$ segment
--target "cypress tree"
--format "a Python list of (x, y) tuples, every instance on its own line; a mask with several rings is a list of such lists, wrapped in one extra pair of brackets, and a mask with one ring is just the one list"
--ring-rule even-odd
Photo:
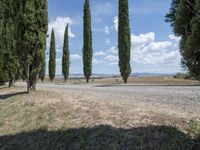
[(3, 30), (3, 36), (2, 38), (3, 42), (4, 56), (3, 54), (4, 68), (4, 75), (5, 81), (9, 81), (9, 87), (13, 86), (14, 85), (15, 77), (18, 71), (19, 63), (18, 64), (18, 59), (16, 51), (16, 37), (15, 30), (16, 32), (15, 21), (15, 1), (11, 0), (8, 0), (4, 2), (5, 7), (4, 11)]
[(189, 73), (196, 79), (200, 81), (200, 0), (196, 0), (195, 6), (194, 10), (195, 14), (191, 21), (190, 26), (191, 24), (191, 33), (188, 37), (185, 43), (185, 46), (183, 52), (184, 59), (185, 61), (183, 62), (188, 68)]
[(4, 63), (3, 58), (4, 53), (3, 46), (3, 27), (4, 13), (4, 8), (3, 4), (4, 4), (3, 2), (5, 1), (1, 0), (0, 1), (0, 85), (3, 85), (4, 83), (4, 74), (3, 67)]
[(199, 26), (199, 18), (198, 16), (200, 15), (199, 10), (199, 0), (192, 0), (188, 1), (184, 0), (173, 0), (171, 5), (170, 12), (166, 17), (166, 21), (171, 23), (172, 26), (175, 34), (181, 37), (180, 46), (180, 50), (182, 57), (182, 67), (190, 73), (190, 75), (199, 80), (200, 80), (200, 76), (199, 47)]
[(46, 38), (45, 40), (45, 44), (43, 50), (42, 58), (41, 69), (39, 75), (40, 80), (43, 82), (45, 80), (46, 70)]
[(120, 71), (122, 78), (124, 81), (124, 83), (127, 83), (128, 78), (131, 72), (130, 60), (131, 50), (131, 35), (130, 31), (129, 14), (129, 7), (128, 0), (119, 0), (119, 17), (118, 36), (118, 40), (119, 58), (119, 65)]
[(69, 46), (68, 41), (68, 24), (65, 31), (64, 40), (63, 52), (62, 65), (62, 73), (64, 77), (65, 83), (67, 79), (68, 79), (69, 73), (70, 58)]
[(84, 69), (83, 67), (84, 73), (84, 75), (86, 79), (87, 83), (88, 83), (90, 78), (92, 74), (92, 60), (93, 54), (92, 41), (92, 37), (91, 20), (91, 14), (89, 0), (85, 0), (84, 9), (84, 18), (83, 16), (84, 24), (84, 34), (83, 39), (84, 37), (83, 55), (83, 61)]
[(41, 81), (44, 81), (46, 72), (46, 39), (47, 35), (46, 34), (48, 30), (48, 21), (47, 0), (37, 0), (37, 4), (38, 12), (37, 10), (36, 14), (38, 17), (37, 16), (37, 21), (40, 27), (40, 31), (39, 31), (41, 35), (42, 36), (38, 38), (38, 42), (39, 40), (41, 44), (42, 43), (39, 48), (40, 48), (41, 54), (41, 61), (40, 68), (39, 77)]
[(49, 77), (52, 83), (52, 81), (53, 81), (55, 77), (56, 67), (56, 51), (55, 42), (55, 38), (54, 29), (52, 29), (51, 37), (50, 48), (50, 54), (49, 58), (50, 56), (49, 61)]
[(18, 28), (18, 32), (17, 34), (19, 38), (18, 39), (18, 47), (20, 60), (24, 70), (23, 71), (25, 74), (27, 82), (27, 89), (28, 93), (31, 90), (36, 90), (36, 85), (40, 70), (41, 70), (42, 59), (44, 44), (44, 40), (46, 37), (47, 27), (48, 23), (47, 10), (47, 1), (45, 0), (20, 0), (19, 3), (18, 8), (20, 12), (19, 19)]

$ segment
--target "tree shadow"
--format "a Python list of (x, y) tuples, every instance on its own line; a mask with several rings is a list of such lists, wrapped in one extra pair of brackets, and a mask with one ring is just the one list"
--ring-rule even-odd
[(55, 131), (49, 131), (45, 129), (37, 130), (31, 132), (23, 133), (15, 134), (17, 135), (0, 136), (0, 149), (3, 150), (199, 150), (200, 148), (199, 142), (173, 127), (165, 126), (154, 126), (134, 128), (130, 129), (116, 128), (109, 126), (102, 125), (91, 128), (85, 128), (71, 129)]
[(15, 96), (27, 94), (27, 92), (15, 92), (17, 93), (12, 93), (0, 95), (0, 100), (6, 100), (7, 99)]
[(192, 85), (193, 84), (189, 85), (186, 85), (182, 84), (184, 85), (180, 85), (174, 84), (175, 85), (171, 84), (106, 84), (102, 85), (96, 85), (92, 87), (98, 87), (96, 88), (100, 87), (98, 88), (105, 87), (199, 87), (200, 85), (200, 84), (196, 84)]

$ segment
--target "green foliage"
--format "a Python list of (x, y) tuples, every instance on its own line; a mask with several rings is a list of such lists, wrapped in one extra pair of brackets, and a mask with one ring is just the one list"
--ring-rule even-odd
[(166, 16), (166, 17), (165, 21), (171, 23), (171, 26), (174, 27), (176, 18), (176, 14), (178, 10), (178, 5), (179, 7), (180, 0), (172, 0), (171, 5), (171, 7), (169, 12)]
[(4, 63), (3, 58), (4, 53), (3, 48), (3, 25), (4, 13), (3, 0), (1, 0), (0, 3), (0, 85), (3, 84), (4, 84), (4, 72), (3, 67)]
[(50, 54), (49, 58), (50, 56), (49, 61), (49, 77), (51, 81), (53, 81), (55, 77), (56, 67), (56, 53), (55, 40), (55, 36), (53, 28), (52, 30), (51, 37), (50, 50)]
[(188, 66), (188, 70), (192, 76), (193, 76), (197, 79), (200, 80), (200, 0), (196, 0), (195, 13), (194, 17), (192, 19), (190, 24), (191, 26), (191, 33), (188, 37), (186, 41), (183, 53), (184, 59), (186, 61), (182, 62), (187, 66)]
[(118, 40), (119, 58), (119, 62), (120, 72), (123, 79), (125, 83), (126, 83), (129, 76), (131, 72), (130, 60), (131, 50), (131, 35), (130, 31), (129, 14), (129, 9), (128, 0), (119, 0), (119, 22), (118, 33), (119, 31)]
[(20, 0), (18, 6), (19, 15), (18, 18), (19, 22), (17, 23), (18, 27), (18, 31), (17, 34), (19, 38), (18, 39), (18, 52), (20, 59), (22, 67), (23, 66), (24, 72), (26, 76), (27, 82), (27, 90), (35, 90), (38, 76), (43, 64), (44, 64), (44, 53), (46, 36), (48, 23), (47, 6), (47, 1), (45, 0)]
[(171, 7), (170, 12), (166, 17), (166, 21), (171, 23), (172, 26), (175, 34), (181, 37), (180, 46), (180, 50), (182, 57), (182, 64), (183, 68), (189, 72), (191, 76), (198, 80), (200, 80), (200, 30), (200, 21), (199, 0), (192, 0), (188, 1), (184, 0), (173, 0), (172, 3)]
[(39, 77), (41, 81), (44, 81), (46, 73), (46, 60), (45, 62), (46, 58), (46, 51), (44, 48), (42, 58), (41, 69), (39, 73)]
[(68, 40), (68, 24), (65, 31), (64, 40), (63, 52), (62, 65), (62, 73), (64, 77), (65, 83), (68, 78), (69, 74), (70, 59), (69, 45)]
[(92, 62), (93, 56), (92, 39), (92, 35), (91, 18), (91, 14), (89, 0), (85, 0), (84, 11), (84, 18), (83, 16), (84, 24), (84, 38), (83, 55), (83, 61), (84, 69), (83, 67), (84, 72), (84, 76), (85, 76), (87, 82), (89, 82), (89, 80), (92, 74)]
[(11, 83), (8, 85), (12, 86), (14, 82), (15, 77), (19, 68), (18, 58), (16, 52), (16, 31), (15, 20), (16, 22), (15, 15), (15, 2), (12, 0), (6, 0), (8, 1), (1, 0), (0, 16), (0, 31), (1, 35), (0, 40), (0, 56), (1, 60), (0, 61), (0, 81), (1, 83), (9, 81)]

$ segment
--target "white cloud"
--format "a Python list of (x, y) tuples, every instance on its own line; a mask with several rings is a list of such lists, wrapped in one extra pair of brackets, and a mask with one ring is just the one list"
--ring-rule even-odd
[(104, 59), (112, 63), (118, 62), (118, 56), (112, 55), (107, 55)]
[(99, 52), (94, 53), (94, 56), (105, 56), (106, 54), (106, 53), (102, 51), (97, 51)]
[[(56, 42), (57, 43), (56, 47), (59, 48), (61, 48), (63, 44), (64, 36), (65, 29), (67, 24), (71, 25), (75, 23), (74, 22), (70, 17), (57, 17), (55, 20), (51, 21), (50, 22), (48, 26), (48, 33), (49, 37), (47, 41), (47, 45), (49, 48), (50, 42), (50, 37), (52, 29), (54, 29)], [(76, 37), (74, 33), (72, 32), (70, 26), (69, 28), (69, 36), (70, 38), (74, 38)]]
[(118, 54), (118, 48), (117, 48), (114, 46), (112, 46), (109, 50), (108, 48), (108, 52), (114, 54)]
[[(155, 41), (155, 33), (150, 32), (152, 33), (141, 34), (137, 36), (132, 34), (132, 40), (131, 38), (132, 44), (132, 49), (131, 47), (132, 56), (132, 60), (137, 63), (142, 64), (146, 64), (166, 65), (166, 64), (177, 65), (180, 63), (180, 57), (179, 48), (177, 43), (178, 41), (172, 36), (173, 35), (169, 36), (169, 41), (164, 41), (158, 42)], [(170, 40), (174, 39), (171, 42)]]
[(95, 58), (93, 58), (93, 64), (97, 65), (98, 64), (102, 64), (104, 62)]
[(169, 37), (170, 40), (175, 40), (173, 41), (179, 42), (181, 39), (182, 38), (174, 35), (175, 34), (170, 34)]
[(109, 28), (110, 27), (106, 26), (105, 25), (104, 32), (109, 35), (110, 33)]
[(153, 42), (155, 39), (155, 33), (151, 32), (150, 33), (142, 34), (141, 34), (137, 36), (133, 34), (131, 36), (131, 40), (133, 44), (137, 46), (137, 45), (146, 44)]
[(115, 16), (113, 21), (115, 30), (118, 31), (118, 18), (119, 17)]
[(70, 56), (70, 60), (73, 61), (80, 60), (82, 57), (78, 54), (73, 54), (71, 55)]

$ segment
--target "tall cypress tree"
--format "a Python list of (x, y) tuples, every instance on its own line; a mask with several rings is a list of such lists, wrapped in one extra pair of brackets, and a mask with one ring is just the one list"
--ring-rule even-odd
[(18, 8), (20, 12), (19, 18), (18, 29), (18, 47), (20, 60), (22, 65), (24, 69), (23, 72), (25, 73), (27, 82), (27, 89), (28, 93), (31, 90), (36, 90), (36, 85), (39, 74), (41, 68), (43, 51), (44, 45), (44, 40), (46, 37), (47, 27), (48, 23), (47, 12), (47, 1), (45, 0), (20, 0), (19, 3)]
[(4, 75), (5, 81), (9, 81), (9, 85), (10, 87), (13, 86), (18, 69), (19, 66), (18, 59), (16, 51), (16, 38), (15, 33), (16, 29), (15, 22), (16, 21), (15, 16), (16, 11), (15, 10), (15, 1), (11, 0), (8, 0), (4, 2), (5, 7), (4, 12), (3, 26), (3, 30), (2, 35), (3, 33), (2, 41), (3, 39), (3, 46), (4, 52), (3, 57), (4, 65), (3, 63), (4, 69)]
[(194, 9), (195, 14), (190, 23), (191, 27), (191, 33), (188, 37), (187, 39), (182, 53), (184, 57), (184, 62), (185, 64), (188, 68), (189, 73), (196, 79), (200, 81), (200, 0), (196, 0), (195, 6)]
[(44, 43), (45, 43), (43, 50), (42, 57), (41, 69), (39, 73), (39, 77), (41, 81), (44, 81), (45, 80), (46, 70), (46, 38)]
[[(40, 31), (39, 31), (42, 36), (39, 39), (38, 37), (38, 41), (40, 41), (40, 43), (43, 43), (39, 45), (39, 48), (41, 52), (41, 62), (40, 66), (39, 79), (40, 77), (41, 81), (44, 81), (45, 77), (46, 69), (46, 36), (47, 36), (46, 34), (48, 30), (48, 19), (47, 0), (37, 0), (37, 1), (36, 5), (37, 3), (38, 12), (37, 10), (36, 14), (38, 17), (37, 16), (37, 21), (40, 27)], [(43, 15), (40, 15), (41, 14)]]
[(49, 61), (49, 77), (52, 83), (52, 81), (53, 81), (55, 77), (56, 67), (56, 51), (55, 42), (55, 38), (54, 29), (52, 29), (51, 37), (50, 48), (50, 54), (49, 58), (50, 56)]
[(83, 55), (83, 61), (84, 69), (83, 67), (84, 72), (84, 76), (85, 76), (87, 82), (89, 82), (89, 80), (92, 74), (92, 62), (93, 54), (92, 41), (92, 37), (91, 20), (91, 14), (89, 0), (85, 0), (84, 11), (84, 18), (83, 16), (84, 24), (84, 35), (83, 39), (84, 38)]
[(4, 74), (3, 67), (4, 63), (3, 58), (4, 53), (3, 46), (3, 27), (4, 13), (4, 5), (3, 7), (4, 3), (3, 2), (5, 1), (1, 0), (0, 3), (0, 85), (3, 85), (4, 83)]
[(199, 33), (200, 35), (199, 28), (199, 14), (200, 16), (199, 7), (199, 0), (189, 0), (191, 1), (183, 0), (173, 0), (172, 3), (170, 10), (170, 14), (169, 12), (166, 17), (166, 21), (171, 23), (172, 26), (175, 34), (181, 37), (180, 46), (180, 50), (182, 57), (182, 64), (183, 68), (189, 72), (191, 76), (192, 76), (197, 79), (200, 80), (200, 67), (199, 38)]
[(127, 80), (131, 72), (130, 60), (131, 50), (131, 35), (130, 31), (129, 14), (129, 7), (128, 0), (119, 0), (119, 17), (118, 36), (118, 40), (119, 58), (119, 66), (122, 78), (124, 81), (124, 83), (127, 83)]
[(62, 65), (62, 73), (64, 77), (65, 83), (67, 79), (68, 79), (69, 73), (70, 58), (69, 46), (68, 39), (68, 24), (65, 31), (64, 40), (63, 52)]

